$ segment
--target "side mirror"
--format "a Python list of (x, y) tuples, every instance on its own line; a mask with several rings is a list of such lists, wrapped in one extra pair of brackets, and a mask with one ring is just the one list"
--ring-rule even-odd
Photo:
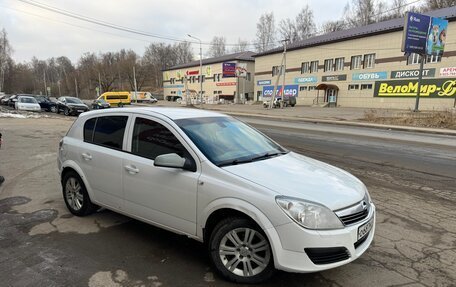
[(195, 172), (197, 171), (197, 167), (195, 161), (191, 158), (183, 158), (178, 155), (175, 153), (171, 153), (169, 154), (165, 154), (157, 156), (154, 161), (154, 166), (164, 167), (175, 168), (180, 168), (188, 171)]
[(157, 156), (154, 161), (154, 166), (164, 167), (175, 168), (179, 168), (183, 169), (185, 165), (186, 160), (175, 153), (171, 153), (169, 154), (165, 154)]

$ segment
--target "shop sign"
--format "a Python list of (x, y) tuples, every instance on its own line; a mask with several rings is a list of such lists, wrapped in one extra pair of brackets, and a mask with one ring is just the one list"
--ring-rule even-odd
[(224, 78), (231, 77), (235, 77), (236, 75), (236, 63), (227, 62), (223, 62), (222, 67), (222, 77)]
[[(396, 80), (392, 81), (378, 81), (375, 83), (374, 94), (375, 97), (416, 97), (418, 89), (418, 80)], [(454, 98), (456, 95), (456, 78), (451, 79), (423, 79), (421, 84), (420, 93), (420, 97), (439, 98)]]
[(184, 88), (184, 85), (178, 84), (174, 84), (176, 85), (164, 85), (164, 88)]
[(257, 83), (258, 86), (266, 85), (270, 85), (271, 84), (271, 80), (258, 80)]
[(352, 80), (357, 81), (363, 81), (374, 80), (387, 79), (387, 72), (370, 72), (368, 73), (356, 73), (352, 74)]
[[(298, 92), (299, 86), (297, 85), (285, 85), (285, 92), (284, 90), (285, 97), (293, 96), (297, 97), (298, 96)], [(274, 86), (264, 86), (263, 89), (263, 97), (271, 97), (273, 94)], [(282, 93), (282, 86), (279, 86), (277, 87), (276, 96), (280, 96)]]
[(209, 77), (212, 75), (212, 71), (211, 66), (206, 66), (206, 76)]
[(191, 71), (186, 71), (186, 75), (198, 75), (199, 74), (199, 70), (195, 70)]
[(246, 78), (247, 76), (247, 63), (238, 63), (236, 67), (236, 76), (242, 78)]
[(218, 82), (217, 81), (216, 86), (235, 86), (236, 84), (236, 82)]
[(323, 82), (338, 81), (346, 81), (347, 77), (347, 75), (345, 74), (341, 75), (336, 75), (326, 76), (322, 76), (322, 80)]
[(441, 68), (440, 71), (440, 76), (443, 77), (455, 77), (456, 75), (456, 67), (447, 67), (445, 68)]
[(310, 76), (308, 77), (300, 77), (294, 78), (294, 83), (297, 84), (315, 83), (317, 82), (317, 77), (315, 76)]
[[(391, 78), (394, 79), (416, 78), (420, 77), (419, 76), (419, 69), (413, 69), (409, 70), (391, 71)], [(434, 77), (435, 73), (435, 68), (430, 68), (432, 69), (423, 69), (423, 77)]]

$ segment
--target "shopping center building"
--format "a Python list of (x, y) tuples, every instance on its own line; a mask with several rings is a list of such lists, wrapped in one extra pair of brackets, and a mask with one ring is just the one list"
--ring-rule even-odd
[[(401, 51), (404, 23), (404, 17), (314, 37), (288, 45), (286, 56), (285, 95), (296, 95), (298, 105), (329, 105), (345, 107), (386, 108), (414, 109), (420, 59), (418, 54), (405, 55)], [(424, 67), (420, 101), (420, 109), (449, 109), (455, 105), (456, 83), (456, 6), (426, 13), (426, 15), (447, 19), (449, 23), (445, 34), (435, 35), (440, 43), (446, 44), (443, 55), (426, 56)], [(255, 100), (262, 101), (272, 95), (273, 86), (281, 70), (281, 63), (283, 55), (283, 46), (255, 55)]]
[(202, 75), (200, 75), (200, 60), (172, 67), (163, 71), (163, 80), (164, 96), (166, 100), (187, 100), (193, 103), (198, 103), (200, 98), (199, 94), (202, 80), (202, 88), (203, 102), (208, 103), (232, 102), (243, 103), (253, 99), (254, 91), (254, 83), (253, 79), (254, 71), (254, 58), (252, 57), (255, 53), (246, 51), (202, 60)]

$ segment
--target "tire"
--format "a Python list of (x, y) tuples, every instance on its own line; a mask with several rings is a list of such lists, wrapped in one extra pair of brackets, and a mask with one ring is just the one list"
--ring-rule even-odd
[(64, 110), (64, 114), (65, 116), (69, 116), (70, 114), (70, 112), (68, 108), (65, 108)]
[(257, 284), (265, 281), (272, 277), (275, 272), (272, 251), (267, 237), (261, 229), (253, 221), (243, 218), (236, 217), (232, 218), (227, 218), (219, 222), (215, 227), (211, 234), (208, 246), (210, 259), (218, 274), (227, 279), (236, 283), (253, 284)]
[(66, 173), (62, 180), (62, 188), (64, 200), (67, 207), (69, 211), (73, 214), (77, 216), (85, 216), (90, 214), (96, 211), (99, 207), (93, 204), (90, 199), (87, 192), (86, 188), (82, 180), (78, 174), (74, 171), (70, 171)]
[(118, 106), (118, 107), (122, 108), (123, 107), (123, 103), (119, 103)]
[(53, 107), (50, 107), (50, 112), (55, 113), (57, 112), (57, 108), (55, 106), (51, 106)]

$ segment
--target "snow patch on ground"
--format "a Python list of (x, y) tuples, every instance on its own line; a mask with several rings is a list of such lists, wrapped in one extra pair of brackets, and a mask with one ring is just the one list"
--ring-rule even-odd
[(23, 113), (19, 113), (15, 111), (0, 111), (0, 118), (15, 118), (19, 119), (34, 118), (52, 118), (52, 116), (46, 114), (34, 113), (31, 112), (27, 113), (28, 112)]

